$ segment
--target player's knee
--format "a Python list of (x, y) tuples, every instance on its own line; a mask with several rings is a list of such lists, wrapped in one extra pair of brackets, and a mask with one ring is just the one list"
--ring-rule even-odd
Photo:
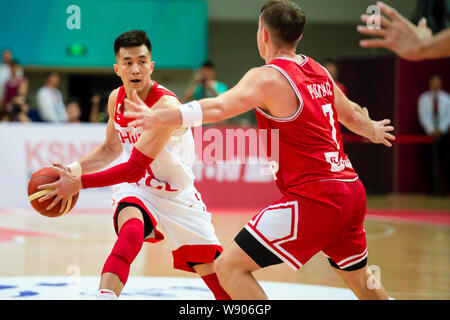
[(225, 280), (230, 277), (230, 274), (232, 270), (231, 264), (226, 256), (222, 255), (216, 259), (215, 264), (215, 271), (218, 276), (220, 281)]
[(144, 239), (144, 227), (142, 222), (138, 219), (130, 219), (123, 225), (119, 234), (121, 241), (121, 245), (118, 246), (114, 253), (131, 264), (134, 259), (137, 255), (142, 247)]
[(126, 221), (122, 227), (115, 245), (114, 246), (110, 255), (105, 263), (102, 273), (112, 273), (118, 276), (124, 286), (127, 281), (131, 264), (139, 252), (142, 246), (144, 238), (144, 227), (142, 221), (135, 218)]
[(235, 278), (241, 274), (247, 272), (247, 270), (244, 270), (240, 264), (236, 263), (232, 256), (222, 254), (216, 261), (215, 265), (215, 269), (221, 283), (231, 280)]

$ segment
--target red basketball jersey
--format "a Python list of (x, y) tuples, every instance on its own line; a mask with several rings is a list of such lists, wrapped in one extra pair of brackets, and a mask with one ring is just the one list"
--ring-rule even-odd
[(336, 110), (334, 104), (333, 81), (325, 69), (311, 58), (303, 56), (304, 61), (300, 64), (293, 60), (285, 58), (276, 58), (264, 67), (275, 68), (288, 80), (299, 101), (299, 106), (297, 112), (289, 118), (276, 118), (266, 113), (259, 108), (254, 108), (259, 128), (270, 131), (278, 129), (279, 148), (278, 170), (276, 174), (276, 181), (278, 186), (283, 194), (293, 192), (299, 186), (305, 183), (323, 180), (356, 180), (358, 177), (344, 151), (341, 137), (338, 127), (338, 122)]

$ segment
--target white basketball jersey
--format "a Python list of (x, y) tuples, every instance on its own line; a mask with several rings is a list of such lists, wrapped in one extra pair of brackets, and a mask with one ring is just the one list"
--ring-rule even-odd
[[(149, 191), (167, 195), (177, 193), (193, 185), (195, 176), (192, 170), (195, 158), (194, 141), (192, 131), (189, 127), (187, 130), (183, 129), (176, 130), (168, 142), (151, 164), (147, 170), (146, 175), (135, 184)], [(140, 135), (135, 129), (127, 126), (133, 119), (124, 117), (122, 113), (125, 94), (123, 85), (119, 90), (114, 121), (114, 125), (123, 146), (122, 161), (125, 162), (130, 158), (132, 150)], [(145, 101), (146, 105), (150, 108), (164, 95), (170, 95), (176, 97), (176, 95), (153, 80), (154, 84)]]

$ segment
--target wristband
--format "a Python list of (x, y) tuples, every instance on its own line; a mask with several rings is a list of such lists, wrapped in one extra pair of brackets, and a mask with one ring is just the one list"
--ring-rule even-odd
[(202, 109), (198, 101), (194, 100), (194, 101), (184, 104), (177, 106), (180, 111), (182, 115), (182, 126), (185, 127), (190, 127), (201, 126), (202, 124), (202, 120), (203, 116)]
[(76, 161), (66, 166), (70, 169), (71, 173), (75, 175), (76, 176), (81, 176), (82, 174), (82, 169), (80, 163), (77, 161)]

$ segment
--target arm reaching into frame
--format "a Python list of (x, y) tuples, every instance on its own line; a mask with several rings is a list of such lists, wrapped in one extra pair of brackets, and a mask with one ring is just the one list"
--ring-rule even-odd
[[(380, 19), (381, 24), (380, 28), (371, 28), (359, 25), (357, 28), (358, 32), (365, 35), (378, 37), (373, 39), (365, 39), (360, 41), (360, 46), (366, 48), (384, 48), (392, 51), (401, 58), (412, 61), (419, 61), (425, 59), (433, 59), (446, 57), (450, 56), (450, 27), (442, 31), (433, 36), (431, 31), (427, 26), (426, 18), (421, 19), (416, 26), (407, 19), (397, 12), (398, 11), (382, 2), (376, 2), (381, 12), (387, 17), (381, 16)], [(370, 16), (365, 14), (360, 17), (363, 22), (367, 22)]]
[[(146, 130), (155, 126), (169, 126), (182, 127), (197, 126), (203, 124), (219, 122), (246, 112), (263, 103), (269, 93), (267, 92), (272, 92), (271, 86), (276, 79), (272, 79), (270, 68), (253, 68), (246, 73), (236, 86), (216, 97), (203, 99), (172, 108), (162, 108), (158, 110), (149, 110), (138, 97), (133, 98), (136, 101), (125, 100), (125, 116), (131, 118), (137, 118), (128, 125)], [(185, 123), (192, 120), (193, 116), (198, 118), (192, 123)]]

